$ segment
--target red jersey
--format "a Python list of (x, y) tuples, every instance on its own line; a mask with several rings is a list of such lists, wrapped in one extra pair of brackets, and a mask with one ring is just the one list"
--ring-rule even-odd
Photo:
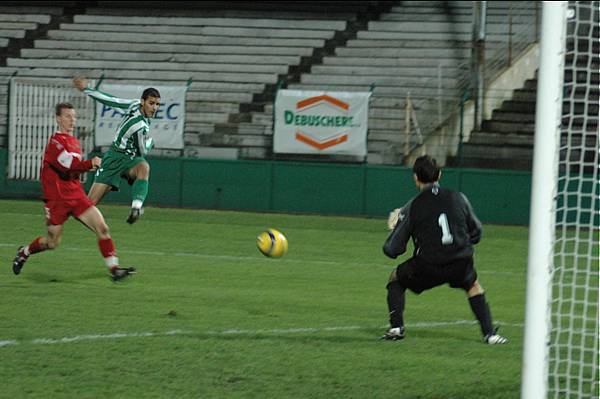
[(44, 200), (70, 200), (85, 197), (85, 193), (79, 179), (81, 173), (89, 170), (93, 168), (91, 160), (82, 160), (82, 155), (79, 140), (68, 133), (56, 132), (51, 136), (45, 149), (41, 174), (41, 180)]

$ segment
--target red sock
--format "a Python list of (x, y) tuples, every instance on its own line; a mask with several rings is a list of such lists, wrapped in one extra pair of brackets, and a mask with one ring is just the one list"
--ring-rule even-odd
[(25, 255), (29, 256), (29, 255), (44, 251), (46, 249), (41, 243), (41, 241), (43, 237), (40, 236), (33, 240), (23, 251)]
[(103, 239), (98, 240), (98, 244), (102, 255), (105, 260), (107, 267), (112, 268), (118, 267), (118, 259), (116, 254), (116, 250), (113, 242), (111, 238)]

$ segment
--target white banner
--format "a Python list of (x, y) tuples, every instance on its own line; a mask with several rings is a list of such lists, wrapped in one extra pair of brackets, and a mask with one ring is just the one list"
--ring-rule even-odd
[[(187, 86), (152, 86), (109, 84), (104, 84), (100, 86), (101, 91), (119, 98), (128, 99), (140, 99), (143, 91), (150, 86), (156, 88), (161, 94), (161, 104), (155, 115), (151, 120), (149, 136), (153, 138), (155, 143), (155, 148), (176, 149), (182, 149), (184, 145), (183, 136), (185, 120), (185, 103)], [(118, 126), (121, 121), (123, 112), (109, 107), (96, 101), (95, 140), (96, 146), (108, 146), (114, 141)]]
[(367, 92), (330, 92), (287, 90), (278, 90), (275, 107), (275, 123), (273, 143), (273, 152), (278, 153), (330, 154), (337, 154), (366, 156), (367, 150), (366, 140), (367, 136), (369, 100), (371, 93)]

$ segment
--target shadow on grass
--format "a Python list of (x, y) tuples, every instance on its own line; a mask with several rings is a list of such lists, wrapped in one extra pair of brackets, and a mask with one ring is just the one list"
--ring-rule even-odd
[(473, 344), (482, 343), (477, 335), (470, 336), (464, 333), (454, 332), (446, 330), (442, 331), (418, 330), (411, 331), (404, 340), (396, 341), (390, 341), (382, 340), (381, 337), (385, 331), (378, 329), (359, 329), (344, 331), (333, 331), (319, 330), (318, 327), (315, 331), (305, 332), (288, 332), (283, 328), (284, 333), (278, 333), (273, 331), (255, 332), (216, 332), (212, 333), (200, 332), (191, 332), (179, 335), (195, 339), (206, 340), (214, 339), (224, 341), (246, 341), (250, 342), (271, 341), (283, 341), (300, 343), (307, 342), (323, 341), (334, 343), (370, 343), (375, 344), (388, 345), (392, 348), (410, 345), (419, 340), (439, 341), (441, 343), (447, 344), (453, 341), (459, 341), (465, 343)]
[(97, 286), (106, 284), (108, 286), (117, 286), (128, 282), (127, 280), (121, 281), (117, 284), (113, 283), (110, 279), (106, 270), (99, 270), (87, 273), (82, 273), (78, 272), (70, 275), (64, 273), (64, 269), (56, 273), (36, 271), (25, 273), (18, 277), (33, 283), (46, 285), (55, 284), (65, 284), (76, 285)]

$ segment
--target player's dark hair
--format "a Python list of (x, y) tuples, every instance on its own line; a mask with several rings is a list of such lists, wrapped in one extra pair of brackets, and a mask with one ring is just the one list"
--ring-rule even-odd
[(145, 100), (149, 97), (161, 98), (159, 91), (157, 89), (153, 88), (148, 88), (144, 90), (141, 97), (144, 101)]
[(56, 116), (60, 116), (62, 112), (63, 109), (74, 109), (74, 107), (71, 103), (65, 102), (60, 102), (62, 103), (58, 103), (55, 108), (55, 112)]
[(416, 159), (413, 168), (413, 173), (415, 173), (419, 181), (423, 183), (431, 183), (439, 180), (440, 173), (440, 169), (437, 164), (436, 160), (427, 155), (425, 155)]

